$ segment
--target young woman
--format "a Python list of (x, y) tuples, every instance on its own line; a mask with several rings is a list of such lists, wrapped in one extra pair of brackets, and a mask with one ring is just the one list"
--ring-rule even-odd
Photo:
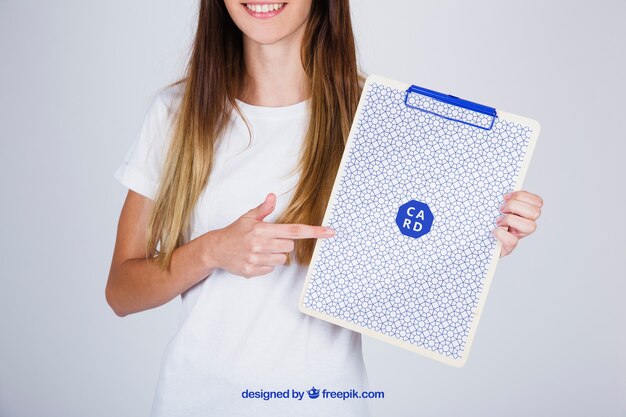
[[(362, 356), (360, 334), (300, 313), (296, 305), (316, 240), (332, 236), (321, 224), (365, 77), (358, 71), (348, 0), (291, 0), (279, 3), (201, 0), (197, 32), (185, 78), (163, 89), (154, 99), (141, 131), (114, 176), (130, 189), (121, 213), (106, 294), (107, 301), (119, 317), (159, 306), (180, 295), (182, 302), (179, 330), (165, 349), (151, 416), (235, 416), (264, 415), (367, 416), (366, 400), (334, 401), (293, 398), (294, 392), (323, 387), (332, 390), (367, 389), (367, 377)], [(507, 196), (495, 235), (503, 244), (503, 256), (511, 252), (519, 240), (535, 230), (542, 199), (523, 190)], [(246, 393), (290, 390), (290, 399), (250, 399)]]

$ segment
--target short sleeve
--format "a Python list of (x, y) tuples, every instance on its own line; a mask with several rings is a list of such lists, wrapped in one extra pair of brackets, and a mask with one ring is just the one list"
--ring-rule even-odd
[(120, 183), (128, 188), (153, 200), (155, 199), (162, 170), (169, 146), (170, 124), (168, 107), (162, 91), (151, 103), (145, 117), (140, 131), (130, 146), (122, 162), (113, 175)]

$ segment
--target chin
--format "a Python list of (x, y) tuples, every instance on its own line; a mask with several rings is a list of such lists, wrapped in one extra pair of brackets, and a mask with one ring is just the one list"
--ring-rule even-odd
[(257, 43), (265, 45), (270, 45), (275, 43), (279, 41), (284, 38), (288, 34), (278, 34), (258, 33), (252, 33), (248, 32), (243, 34), (251, 40)]

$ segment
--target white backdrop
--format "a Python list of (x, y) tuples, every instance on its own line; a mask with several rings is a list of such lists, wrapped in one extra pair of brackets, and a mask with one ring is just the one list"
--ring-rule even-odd
[[(436, 1), (351, 1), (360, 59), (364, 71), (438, 90), (539, 120), (542, 129), (524, 188), (543, 197), (545, 204), (536, 234), (522, 241), (514, 254), (500, 261), (466, 367), (450, 367), (364, 336), (364, 347), (371, 388), (385, 391), (385, 399), (370, 402), (376, 416), (626, 416), (626, 349), (624, 180), (626, 69), (626, 3), (619, 1)], [(106, 304), (104, 292), (119, 213), (126, 191), (111, 177), (142, 123), (147, 106), (157, 89), (181, 75), (195, 24), (196, 0), (76, 1), (0, 0), (0, 185), (2, 190), (0, 248), (0, 416), (143, 416), (149, 412), (163, 349), (176, 330), (180, 298), (162, 307), (119, 319)]]

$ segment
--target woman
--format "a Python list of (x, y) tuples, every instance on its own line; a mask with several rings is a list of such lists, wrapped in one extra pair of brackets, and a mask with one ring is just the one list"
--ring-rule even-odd
[[(316, 239), (333, 236), (320, 226), (365, 78), (358, 70), (348, 0), (296, 0), (280, 3), (241, 3), (235, 0), (201, 0), (197, 33), (185, 78), (165, 88), (154, 100), (139, 135), (114, 176), (130, 189), (119, 219), (117, 238), (106, 290), (107, 301), (119, 317), (156, 307), (182, 295), (180, 328), (165, 350), (151, 416), (262, 415), (302, 415), (367, 416), (366, 400), (341, 401), (297, 399), (293, 390), (302, 392), (315, 386), (336, 390), (367, 388), (367, 377), (362, 356), (360, 334), (300, 313), (296, 305)], [(539, 196), (520, 190), (506, 199), (495, 235), (503, 244), (502, 256), (512, 252), (519, 239), (534, 231), (542, 202)], [(267, 401), (247, 397), (288, 390), (290, 398), (273, 398)]]

